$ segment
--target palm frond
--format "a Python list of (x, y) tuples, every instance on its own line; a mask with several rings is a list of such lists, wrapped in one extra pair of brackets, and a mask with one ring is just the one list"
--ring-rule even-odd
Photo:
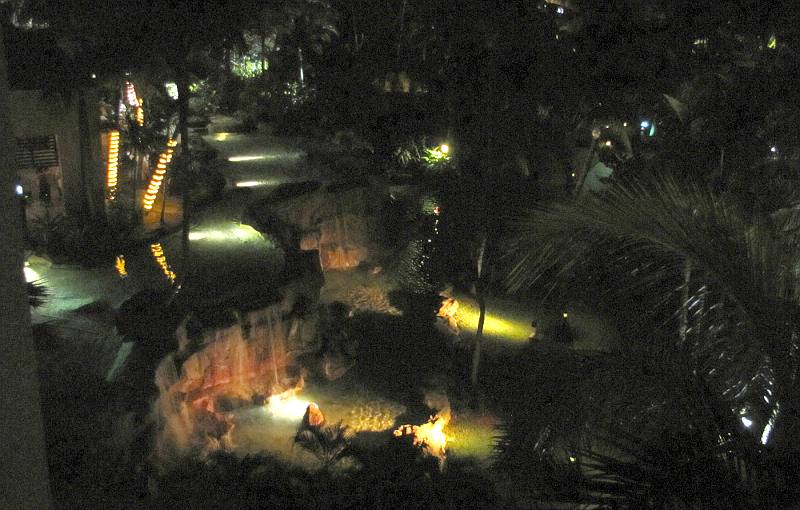
[(328, 469), (334, 466), (344, 458), (350, 455), (350, 447), (351, 435), (348, 426), (342, 424), (342, 422), (329, 426), (306, 428), (297, 432), (294, 438), (294, 444), (299, 446), (313, 455), (318, 459), (324, 469)]
[(28, 301), (30, 306), (36, 308), (42, 306), (47, 302), (50, 293), (45, 283), (45, 279), (39, 279), (32, 282), (28, 282), (26, 286), (27, 288)]
[[(650, 306), (649, 313), (662, 306), (661, 317), (673, 317), (685, 304), (678, 301), (683, 261), (692, 260), (691, 300), (694, 304), (695, 333), (704, 328), (704, 344), (708, 346), (709, 331), (720, 343), (738, 336), (755, 349), (775, 359), (786, 357), (787, 341), (795, 332), (797, 321), (787, 321), (786, 317), (799, 317), (794, 297), (798, 279), (793, 269), (794, 259), (766, 220), (747, 224), (732, 206), (698, 185), (678, 182), (671, 177), (620, 184), (606, 194), (533, 212), (516, 222), (517, 236), (509, 251), (513, 262), (507, 283), (511, 290), (521, 290), (539, 284), (544, 278), (552, 278), (556, 285), (580, 274), (604, 272), (613, 276), (614, 281), (605, 280), (608, 290), (629, 299), (632, 294)], [(720, 327), (720, 315), (726, 315), (726, 327)], [(712, 314), (718, 316), (713, 320), (702, 320)], [(740, 341), (737, 350), (745, 349)]]

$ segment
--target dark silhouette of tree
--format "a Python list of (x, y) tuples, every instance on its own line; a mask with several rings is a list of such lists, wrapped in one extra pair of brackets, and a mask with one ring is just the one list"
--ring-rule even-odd
[[(587, 457), (587, 468), (601, 470), (593, 489), (633, 500), (634, 495), (685, 501), (687, 505), (748, 507), (754, 500), (766, 505), (785, 490), (798, 429), (797, 414), (798, 399), (796, 345), (798, 307), (794, 292), (797, 282), (791, 267), (796, 256), (763, 217), (745, 220), (734, 205), (707, 191), (704, 186), (663, 178), (620, 184), (602, 197), (591, 197), (530, 214), (519, 222), (519, 237), (513, 249), (516, 261), (509, 280), (512, 289), (523, 289), (551, 278), (581, 290), (582, 297), (597, 296), (595, 304), (613, 313), (624, 340), (619, 351), (591, 361), (576, 371), (570, 386), (581, 388), (575, 399), (550, 400), (550, 407), (523, 428), (524, 417), (516, 431), (530, 440), (528, 451), (538, 456), (564, 438), (563, 431), (582, 431), (563, 444)], [(706, 490), (699, 490), (678, 464), (707, 482)], [(584, 404), (591, 414), (574, 414)], [(567, 412), (573, 422), (560, 420)], [(655, 479), (654, 472), (670, 474)]]

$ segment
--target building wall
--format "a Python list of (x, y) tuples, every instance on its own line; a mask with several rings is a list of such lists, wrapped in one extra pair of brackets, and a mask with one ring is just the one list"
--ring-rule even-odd
[(0, 246), (0, 353), (0, 429), (2, 436), (0, 443), (0, 457), (2, 464), (0, 471), (0, 509), (34, 508), (46, 510), (51, 508), (50, 495), (36, 361), (31, 329), (29, 308), (23, 280), (22, 224), (20, 220), (18, 200), (13, 194), (13, 136), (15, 132), (9, 120), (14, 98), (8, 96), (6, 60), (2, 34), (4, 28), (0, 25), (0, 220), (3, 241)]
[[(102, 209), (103, 185), (102, 178), (103, 174), (97, 110), (90, 107), (96, 103), (92, 92), (84, 92), (84, 102), (86, 125), (83, 134), (80, 128), (80, 100), (77, 90), (63, 97), (44, 97), (40, 90), (11, 90), (10, 95), (10, 122), (13, 127), (13, 136), (21, 138), (52, 135), (56, 136), (63, 182), (64, 205), (68, 213), (79, 215), (89, 214), (91, 216)], [(85, 137), (82, 146), (81, 134)], [(86, 195), (82, 194), (85, 186)]]

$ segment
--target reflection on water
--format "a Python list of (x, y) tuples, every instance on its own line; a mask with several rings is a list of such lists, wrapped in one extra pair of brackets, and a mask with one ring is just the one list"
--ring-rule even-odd
[(151, 252), (157, 263), (160, 267), (165, 277), (169, 279), (173, 284), (176, 278), (176, 274), (172, 271), (168, 263), (162, 247), (160, 243), (154, 243), (150, 245)]
[(285, 253), (277, 239), (262, 234), (250, 226), (233, 221), (209, 220), (202, 222), (190, 231), (189, 253), (184, 254), (181, 232), (177, 232), (163, 237), (156, 242), (121, 253), (115, 259), (112, 267), (121, 284), (138, 289), (162, 289), (181, 280), (180, 299), (191, 309), (212, 306), (270, 302), (284, 278)]
[(126, 267), (126, 262), (124, 256), (121, 254), (116, 257), (115, 264), (115, 268), (120, 278), (123, 279), (127, 278), (128, 275)]

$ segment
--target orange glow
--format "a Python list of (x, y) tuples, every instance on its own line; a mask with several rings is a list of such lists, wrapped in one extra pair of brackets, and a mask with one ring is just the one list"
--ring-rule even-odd
[(119, 152), (120, 140), (120, 132), (117, 130), (113, 130), (109, 132), (107, 163), (107, 189), (109, 194), (109, 198), (113, 201), (118, 181)]
[(450, 411), (449, 408), (430, 418), (429, 421), (421, 425), (402, 425), (392, 432), (395, 437), (412, 436), (414, 446), (421, 448), (427, 454), (433, 456), (439, 459), (441, 466), (446, 458), (446, 446), (449, 438), (444, 432), (444, 427), (450, 422)]
[(151, 210), (155, 202), (156, 197), (159, 191), (167, 170), (168, 166), (172, 159), (174, 148), (178, 143), (174, 139), (169, 139), (167, 143), (167, 148), (159, 157), (156, 167), (143, 199), (143, 208), (147, 211)]
[(437, 313), (437, 317), (441, 317), (451, 330), (455, 332), (459, 331), (457, 314), (459, 309), (459, 302), (453, 298), (447, 298), (442, 301), (442, 305)]
[(125, 87), (125, 92), (127, 101), (130, 106), (137, 107), (139, 106), (139, 101), (135, 89), (134, 85), (130, 82), (126, 82)]

